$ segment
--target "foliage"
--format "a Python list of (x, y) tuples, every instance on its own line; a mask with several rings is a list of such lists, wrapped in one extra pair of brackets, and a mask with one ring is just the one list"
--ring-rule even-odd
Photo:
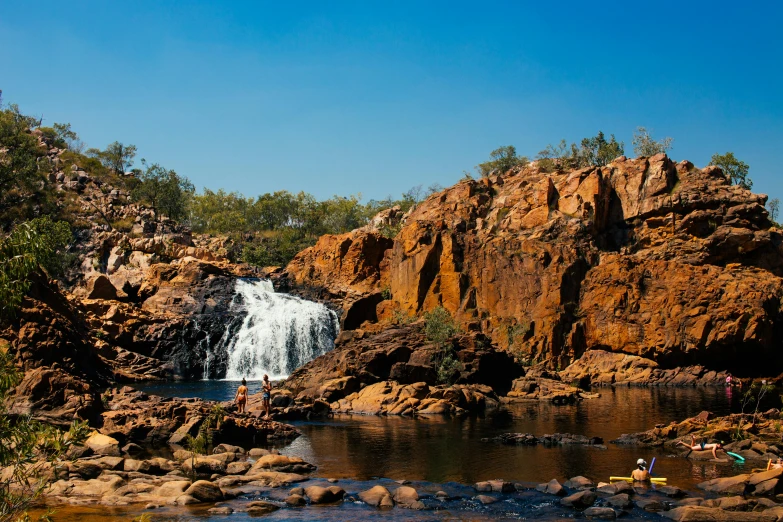
[(408, 314), (400, 310), (394, 310), (392, 314), (392, 323), (399, 325), (404, 325), (409, 324), (415, 321), (416, 317)]
[(62, 262), (64, 258), (61, 254), (72, 239), (70, 228), (66, 222), (54, 222), (47, 216), (20, 225), (13, 230), (10, 235), (0, 241), (0, 319), (14, 316), (17, 309), (30, 287), (32, 274), (41, 267), (52, 275), (58, 275), (62, 270)]
[(634, 133), (634, 137), (632, 142), (634, 147), (634, 153), (638, 156), (645, 156), (647, 157), (666, 152), (672, 148), (673, 139), (669, 137), (664, 138), (659, 141), (654, 140), (645, 127), (638, 127)]
[(616, 158), (624, 154), (624, 142), (618, 142), (612, 133), (608, 142), (601, 130), (595, 137), (583, 138), (579, 145), (572, 142), (569, 146), (564, 138), (558, 145), (549, 145), (536, 156), (543, 170), (550, 171), (557, 167), (576, 169), (591, 166), (604, 166)]
[(425, 313), (425, 335), (428, 340), (441, 347), (458, 332), (457, 327), (449, 312), (440, 305), (429, 312)]
[(440, 306), (425, 314), (425, 335), (427, 339), (435, 344), (439, 349), (435, 357), (436, 372), (438, 381), (443, 384), (452, 384), (458, 377), (463, 368), (462, 364), (455, 356), (453, 348), (448, 342), (458, 331), (456, 324), (448, 311)]
[(82, 145), (78, 138), (78, 136), (72, 129), (70, 123), (54, 123), (52, 127), (38, 127), (44, 138), (54, 146), (63, 149), (67, 149), (76, 152), (81, 152)]
[(443, 353), (436, 368), (437, 379), (439, 383), (450, 385), (454, 383), (459, 376), (460, 372), (464, 370), (464, 366), (454, 355), (452, 349), (449, 349)]
[(777, 198), (772, 198), (767, 202), (767, 206), (771, 220), (775, 223), (779, 212), (780, 200)]
[(738, 185), (748, 190), (752, 189), (753, 181), (748, 177), (749, 169), (748, 164), (736, 158), (732, 152), (727, 152), (724, 154), (713, 154), (710, 160), (710, 164), (720, 167), (723, 172), (733, 185)]
[(0, 215), (12, 209), (18, 214), (24, 215), (22, 208), (38, 203), (42, 192), (41, 188), (47, 185), (48, 162), (44, 161), (45, 157), (45, 148), (41, 146), (36, 136), (27, 131), (37, 125), (37, 121), (33, 118), (20, 113), (18, 106), (12, 104), (0, 112)]
[[(50, 466), (56, 466), (72, 446), (80, 444), (86, 439), (88, 431), (87, 422), (74, 421), (67, 432), (63, 432), (50, 425), (38, 422), (27, 416), (13, 418), (6, 410), (6, 400), (21, 377), (14, 366), (11, 358), (7, 353), (0, 351), (0, 467), (11, 471), (0, 478), (0, 520), (29, 519), (26, 512), (29, 508), (41, 495), (46, 485), (45, 479), (41, 478)], [(48, 514), (40, 518), (48, 519)]]
[(125, 145), (121, 142), (115, 141), (107, 146), (103, 151), (93, 148), (87, 150), (86, 154), (97, 159), (106, 167), (118, 174), (122, 174), (133, 165), (133, 161), (137, 153), (137, 149), (135, 145)]
[(177, 220), (185, 217), (189, 201), (195, 190), (193, 184), (185, 177), (181, 177), (173, 170), (166, 169), (157, 163), (147, 164), (146, 160), (142, 159), (142, 164), (145, 168), (138, 177), (139, 182), (132, 192), (132, 198), (136, 201), (147, 203), (156, 211), (165, 215), (172, 219)]
[(476, 171), (483, 177), (487, 177), (494, 171), (504, 174), (514, 167), (521, 166), (525, 166), (529, 161), (527, 157), (517, 155), (516, 148), (512, 145), (502, 146), (494, 150), (490, 154), (490, 160), (480, 164), (475, 167)]

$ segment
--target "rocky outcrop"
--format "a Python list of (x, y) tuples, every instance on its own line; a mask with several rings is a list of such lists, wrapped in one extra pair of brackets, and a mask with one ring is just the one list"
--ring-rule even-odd
[(197, 436), (202, 425), (210, 417), (214, 417), (215, 423), (209, 425), (212, 441), (215, 445), (224, 444), (251, 447), (276, 441), (283, 441), (295, 439), (299, 434), (292, 426), (278, 422), (261, 420), (260, 413), (248, 416), (238, 416), (221, 407), (218, 403), (193, 399), (165, 398), (154, 396), (127, 387), (120, 390), (112, 390), (107, 396), (108, 409), (102, 415), (101, 433), (117, 440), (119, 447), (131, 443), (150, 448), (168, 444), (181, 445), (188, 435)]
[[(427, 341), (423, 332), (423, 324), (419, 322), (390, 328), (374, 333), (357, 330), (342, 333), (338, 339), (334, 350), (305, 365), (293, 373), (286, 381), (284, 385), (297, 399), (309, 401), (321, 399), (331, 403), (338, 401), (366, 386), (389, 380), (404, 386), (421, 383), (428, 388), (437, 384), (437, 369), (442, 350)], [(494, 350), (483, 335), (458, 335), (450, 342), (459, 363), (459, 370), (453, 382), (460, 385), (486, 385), (496, 393), (505, 394), (511, 388), (513, 379), (522, 374), (522, 368), (506, 353)]]
[[(693, 365), (686, 374), (661, 376), (661, 382), (710, 381), (709, 371), (731, 367), (735, 373), (775, 374), (783, 370), (783, 358), (775, 341), (783, 333), (780, 301), (783, 296), (781, 233), (769, 221), (764, 205), (766, 198), (730, 184), (717, 167), (698, 169), (688, 162), (674, 163), (663, 155), (631, 160), (621, 156), (607, 166), (546, 173), (538, 163), (478, 180), (465, 180), (424, 200), (405, 216), (392, 243), (382, 240), (373, 227), (326, 239), (299, 254), (286, 269), (286, 280), (342, 304), (344, 328), (368, 330), (376, 320), (382, 327), (443, 305), (468, 331), (479, 331), (524, 362), (545, 362), (552, 368), (564, 368), (592, 349), (640, 356), (657, 362), (660, 370)], [(639, 379), (639, 375), (624, 376), (615, 371), (615, 378)], [(361, 314), (352, 304), (362, 303)]]
[(498, 408), (500, 401), (490, 387), (479, 385), (460, 385), (431, 387), (423, 382), (405, 385), (389, 381), (382, 381), (368, 386), (332, 404), (332, 411), (336, 413), (351, 413), (375, 415), (401, 415), (405, 416), (424, 415), (463, 415), (469, 413), (484, 413)]
[(724, 383), (728, 372), (709, 370), (701, 366), (678, 367), (671, 369), (662, 369), (660, 364), (650, 359), (629, 354), (596, 350), (592, 350), (587, 352), (579, 359), (558, 374), (560, 379), (566, 382), (576, 382), (583, 386), (630, 385), (654, 385), (673, 386), (696, 385), (720, 385)]
[[(774, 410), (756, 414), (733, 414), (721, 417), (716, 417), (705, 411), (694, 417), (665, 425), (661, 424), (645, 432), (626, 434), (611, 442), (617, 444), (627, 444), (648, 447), (663, 446), (687, 458), (698, 460), (710, 460), (714, 458), (711, 451), (692, 451), (678, 443), (683, 442), (690, 446), (693, 437), (697, 442), (722, 442), (724, 451), (733, 452), (750, 461), (757, 461), (765, 463), (783, 456), (783, 443), (780, 443), (780, 411)], [(719, 453), (718, 458), (727, 458), (724, 453)], [(735, 440), (739, 434), (742, 440)]]

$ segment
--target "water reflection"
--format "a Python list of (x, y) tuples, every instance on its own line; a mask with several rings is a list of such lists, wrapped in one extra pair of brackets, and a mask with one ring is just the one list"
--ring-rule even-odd
[(627, 475), (633, 469), (636, 459), (657, 457), (656, 475), (670, 477), (670, 482), (688, 488), (703, 480), (736, 472), (732, 465), (708, 462), (694, 463), (686, 459), (669, 457), (664, 451), (611, 445), (606, 449), (579, 446), (543, 447), (506, 446), (480, 441), (508, 431), (533, 433), (538, 436), (551, 433), (573, 433), (602, 437), (607, 442), (622, 434), (639, 431), (697, 414), (705, 408), (719, 415), (730, 412), (730, 403), (723, 388), (689, 388), (675, 389), (655, 388), (602, 389), (602, 397), (569, 406), (556, 406), (546, 403), (529, 403), (513, 405), (508, 413), (487, 418), (469, 418), (463, 419), (342, 416), (326, 422), (301, 423), (297, 426), (304, 434), (284, 451), (301, 456), (319, 465), (319, 475), (366, 480), (376, 477), (437, 482), (452, 481), (466, 483), (495, 478), (524, 482), (538, 482), (555, 478), (564, 479), (577, 474), (604, 481), (611, 475)]

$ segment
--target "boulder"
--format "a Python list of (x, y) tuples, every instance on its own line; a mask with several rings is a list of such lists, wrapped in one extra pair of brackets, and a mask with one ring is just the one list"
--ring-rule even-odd
[(119, 457), (120, 455), (120, 448), (118, 440), (94, 431), (87, 439), (84, 444), (84, 445), (92, 450), (95, 454), (100, 455), (114, 456)]
[(543, 493), (559, 496), (562, 496), (566, 495), (566, 491), (562, 485), (555, 479), (553, 479), (549, 482), (540, 484), (535, 489)]
[(306, 502), (305, 498), (299, 495), (290, 495), (283, 501), (289, 506), (294, 507), (298, 507), (305, 506)]
[(223, 499), (224, 495), (221, 489), (216, 485), (211, 482), (204, 480), (198, 480), (190, 485), (184, 494), (203, 502), (215, 502)]
[(392, 498), (396, 504), (401, 505), (407, 507), (411, 506), (419, 500), (419, 496), (417, 491), (413, 488), (408, 486), (401, 486), (395, 490)]
[(582, 489), (595, 487), (595, 483), (591, 480), (583, 476), (577, 476), (573, 477), (564, 483), (564, 487), (571, 489)]
[(482, 504), (486, 505), (491, 504), (498, 502), (499, 499), (496, 498), (488, 495), (485, 495), (481, 494), (483, 495), (478, 495), (474, 498), (477, 500)]
[(597, 496), (593, 491), (587, 490), (582, 490), (565, 497), (560, 500), (561, 505), (578, 509), (583, 509), (591, 506), (595, 503)]
[(342, 489), (334, 486), (327, 488), (320, 486), (310, 486), (304, 489), (305, 494), (312, 504), (326, 504), (336, 502), (342, 499), (344, 492)]
[(633, 507), (633, 503), (627, 493), (621, 493), (606, 499), (606, 503), (611, 506), (620, 509), (629, 509)]
[(370, 489), (359, 493), (358, 496), (361, 501), (370, 506), (380, 507), (382, 502), (387, 498), (390, 502), (392, 498), (388, 490), (384, 487), (380, 485), (376, 485)]
[(616, 513), (612, 508), (604, 507), (588, 507), (583, 513), (586, 518), (590, 520), (614, 520), (618, 517)]

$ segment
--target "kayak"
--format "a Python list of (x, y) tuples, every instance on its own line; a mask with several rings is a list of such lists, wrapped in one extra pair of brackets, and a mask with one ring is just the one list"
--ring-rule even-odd
[(729, 456), (733, 457), (740, 462), (744, 462), (745, 460), (745, 458), (738, 454), (731, 452), (726, 452)]
[[(634, 482), (633, 478), (629, 477), (612, 476), (609, 478), (610, 482), (617, 481), (623, 481)], [(667, 478), (658, 477), (654, 477), (649, 480), (654, 483), (663, 483), (667, 481)]]

